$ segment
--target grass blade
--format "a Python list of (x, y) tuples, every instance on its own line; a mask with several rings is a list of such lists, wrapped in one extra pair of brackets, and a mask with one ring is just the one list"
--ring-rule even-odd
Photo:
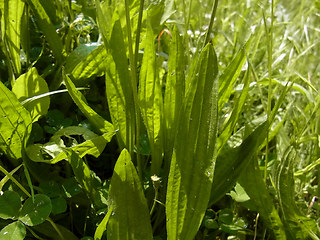
[(152, 231), (150, 218), (147, 204), (136, 169), (131, 161), (130, 155), (125, 148), (120, 155), (115, 166), (109, 191), (110, 205), (113, 209), (107, 228), (108, 239), (113, 240), (133, 240), (137, 239), (152, 240)]
[(219, 82), (219, 99), (218, 108), (220, 112), (223, 106), (228, 100), (232, 92), (232, 90), (237, 79), (241, 72), (242, 67), (246, 59), (245, 48), (246, 47), (242, 47), (230, 64), (228, 66), (220, 77)]
[(216, 146), (216, 141), (218, 114), (217, 104), (218, 98), (218, 82), (217, 78), (218, 72), (218, 66), (216, 56), (212, 45), (208, 44), (203, 50), (201, 54), (195, 71), (192, 78), (181, 113), (178, 131), (172, 158), (168, 182), (166, 205), (167, 231), (169, 240), (178, 239), (194, 239), (206, 210), (210, 195), (214, 171)]

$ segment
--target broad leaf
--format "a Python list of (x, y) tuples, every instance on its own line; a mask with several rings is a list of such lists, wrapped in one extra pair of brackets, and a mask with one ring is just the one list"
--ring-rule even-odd
[(113, 239), (130, 240), (142, 239), (147, 240), (153, 239), (152, 234), (152, 230), (150, 217), (146, 200), (141, 186), (142, 186), (133, 163), (132, 164), (130, 155), (125, 148), (121, 153), (116, 163), (111, 181), (109, 192), (110, 207), (113, 209), (107, 227), (107, 231), (108, 239), (113, 240)]
[(10, 90), (6, 88), (2, 82), (0, 82), (0, 150), (10, 157), (17, 159), (21, 158), (23, 150), (31, 132), (32, 124), (31, 117), (29, 113), (20, 103), (14, 94)]
[(87, 83), (92, 76), (99, 76), (103, 75), (106, 67), (106, 62), (107, 54), (104, 46), (97, 43), (92, 43), (88, 44), (83, 44), (78, 47), (70, 54), (66, 60), (65, 72), (72, 75), (75, 85), (78, 86), (85, 85), (83, 84)]
[(172, 158), (168, 182), (166, 205), (167, 231), (169, 240), (178, 239), (190, 240), (194, 239), (206, 210), (209, 199), (214, 173), (214, 169), (216, 154), (216, 142), (218, 115), (218, 82), (217, 78), (218, 72), (218, 68), (217, 59), (212, 45), (208, 44), (202, 51), (196, 68), (191, 80), (182, 109)]
[[(35, 68), (32, 68), (26, 73), (22, 75), (17, 79), (15, 84), (12, 89), (15, 94), (20, 102), (21, 102), (29, 98), (50, 92), (48, 86), (45, 80), (40, 76)], [(25, 104), (24, 103), (24, 107), (30, 112), (31, 116), (33, 122), (36, 122), (39, 118), (47, 113), (49, 107), (50, 101), (50, 97), (44, 97)]]
[(32, 198), (28, 198), (25, 202), (20, 212), (19, 219), (22, 222), (26, 225), (30, 226), (34, 226), (43, 223), (47, 218), (50, 215), (52, 207), (51, 203), (50, 198), (43, 194), (38, 194), (34, 195), (34, 202)]
[(268, 228), (272, 230), (274, 234), (274, 238), (279, 240), (283, 239), (287, 239), (283, 224), (275, 207), (273, 201), (269, 201), (272, 199), (269, 193), (266, 185), (264, 181), (256, 158), (252, 157), (249, 163), (245, 169), (240, 176), (239, 182), (255, 205), (265, 223), (267, 224)]
[(0, 196), (0, 218), (5, 219), (14, 219), (18, 217), (20, 208), (21, 208), (21, 202), (19, 194), (16, 192), (10, 191), (6, 191), (1, 195)]
[(26, 234), (26, 229), (24, 225), (24, 224), (19, 221), (16, 221), (10, 224), (9, 224), (3, 228), (0, 232), (0, 236), (1, 240), (22, 240), (25, 238)]
[(213, 185), (211, 191), (211, 195), (209, 205), (211, 205), (217, 201), (227, 193), (235, 184), (241, 174), (246, 168), (250, 162), (251, 159), (257, 151), (265, 139), (267, 127), (267, 122), (264, 122), (251, 133), (243, 142), (239, 147), (235, 148), (226, 148), (226, 150), (221, 152), (217, 159), (215, 167), (215, 174), (213, 180)]

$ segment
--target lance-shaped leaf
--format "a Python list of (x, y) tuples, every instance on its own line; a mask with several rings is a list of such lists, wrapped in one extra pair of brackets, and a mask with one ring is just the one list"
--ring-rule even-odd
[(57, 61), (61, 63), (63, 61), (64, 55), (63, 45), (61, 40), (57, 33), (55, 28), (50, 19), (47, 13), (40, 0), (27, 0), (28, 5), (30, 6), (33, 12), (37, 19), (37, 23), (44, 34), (49, 45)]
[(217, 159), (215, 167), (215, 174), (213, 180), (213, 185), (211, 191), (211, 195), (209, 203), (209, 206), (216, 202), (228, 192), (235, 184), (242, 172), (245, 170), (251, 159), (265, 139), (267, 126), (267, 122), (265, 122), (258, 127), (244, 140), (240, 146), (234, 149), (232, 148), (221, 152)]
[(96, 201), (98, 201), (97, 194), (99, 194), (96, 188), (96, 184), (93, 182), (95, 181), (89, 168), (87, 165), (80, 156), (70, 149), (65, 149), (66, 153), (68, 156), (68, 160), (71, 166), (74, 173), (76, 179), (81, 186), (87, 194), (89, 199), (96, 204), (100, 204)]
[(112, 178), (109, 192), (110, 206), (113, 210), (108, 223), (107, 230), (108, 239), (113, 240), (131, 240), (140, 239), (149, 240), (153, 239), (149, 212), (146, 200), (135, 168), (131, 160), (130, 154), (125, 148), (120, 155), (115, 166)]
[(74, 82), (76, 86), (81, 86), (88, 82), (92, 76), (99, 76), (103, 75), (106, 67), (106, 62), (107, 54), (103, 44), (97, 43), (89, 43), (87, 44), (83, 44), (78, 47), (70, 54), (66, 60), (65, 72), (68, 74), (70, 73), (75, 81)]
[(145, 46), (143, 60), (141, 68), (139, 84), (139, 104), (141, 111), (143, 119), (145, 125), (147, 130), (150, 143), (151, 153), (152, 156), (151, 171), (152, 174), (158, 174), (162, 163), (163, 135), (162, 122), (161, 115), (163, 107), (162, 96), (160, 81), (157, 71), (156, 55), (154, 43), (154, 35), (150, 23), (148, 23), (146, 36), (145, 41)]
[(3, 14), (1, 20), (1, 24), (3, 39), (6, 45), (8, 52), (14, 71), (19, 76), (21, 72), (20, 49), (21, 29), (21, 20), (23, 15), (25, 3), (21, 0), (11, 0), (9, 1), (4, 1)]
[(170, 160), (172, 152), (177, 129), (178, 123), (178, 118), (184, 97), (185, 93), (185, 62), (182, 38), (180, 36), (178, 30), (174, 27), (172, 41), (170, 45), (169, 59), (168, 64), (168, 72), (167, 76), (165, 93), (164, 104), (164, 115), (165, 133), (165, 137), (164, 152)]
[(272, 201), (270, 201), (271, 197), (267, 189), (267, 187), (264, 181), (258, 165), (257, 159), (254, 157), (252, 157), (248, 165), (239, 178), (239, 182), (255, 205), (264, 221), (271, 230), (272, 228), (274, 235), (275, 239), (287, 239), (283, 224), (275, 207)]
[(81, 111), (87, 118), (94, 127), (101, 133), (112, 132), (113, 130), (114, 132), (113, 125), (102, 117), (91, 108), (86, 102), (86, 100), (80, 91), (78, 91), (73, 83), (70, 78), (66, 75), (64, 75), (64, 82), (67, 88), (70, 95), (75, 103), (79, 108)]
[(294, 149), (290, 144), (290, 139), (287, 133), (283, 129), (279, 132), (277, 142), (279, 142), (277, 148), (279, 157), (281, 160), (276, 161), (275, 181), (275, 185), (277, 190), (278, 197), (280, 204), (280, 208), (283, 215), (284, 223), (288, 230), (287, 232), (290, 233), (290, 237), (297, 239), (319, 239), (319, 229), (317, 228), (317, 224), (315, 220), (304, 215), (300, 210), (296, 204), (295, 197), (296, 194), (295, 189), (295, 183), (293, 171), (294, 162), (296, 157), (296, 153)]
[(4, 85), (0, 80), (0, 150), (10, 157), (15, 159), (21, 158), (23, 150), (31, 132), (32, 124), (31, 117), (29, 113), (20, 103), (15, 95), (8, 89)]
[(112, 20), (113, 24), (110, 37), (105, 44), (108, 49), (109, 57), (107, 61), (106, 78), (106, 90), (109, 108), (112, 121), (116, 129), (119, 129), (118, 141), (121, 148), (126, 147), (131, 153), (133, 149), (135, 133), (135, 110), (132, 86), (128, 67), (128, 62), (126, 52), (126, 47), (119, 17), (117, 13), (115, 13)]
[[(45, 80), (40, 76), (35, 68), (32, 68), (26, 73), (22, 75), (17, 79), (15, 84), (12, 89), (15, 94), (20, 102), (32, 97), (33, 97), (49, 92), (48, 86)], [(48, 110), (50, 102), (50, 97), (43, 97), (45, 98), (40, 98), (36, 100), (25, 104), (24, 107), (30, 112), (33, 122), (36, 122), (39, 118), (41, 116), (46, 114)]]
[(216, 55), (211, 44), (208, 44), (202, 51), (191, 80), (182, 109), (172, 158), (168, 182), (166, 205), (167, 231), (169, 240), (180, 239), (188, 240), (194, 239), (206, 210), (209, 199), (213, 179), (216, 154), (216, 138), (217, 134), (218, 110), (217, 106), (218, 102), (218, 67)]

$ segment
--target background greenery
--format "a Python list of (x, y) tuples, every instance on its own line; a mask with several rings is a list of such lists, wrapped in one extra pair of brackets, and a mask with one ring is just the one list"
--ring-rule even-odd
[(0, 192), (0, 239), (248, 239), (319, 239), (320, 152), (319, 135), (320, 127), (318, 90), (320, 86), (319, 45), (320, 0), (237, 1), (169, 0), (128, 1), (0, 0), (1, 31), (0, 52)]

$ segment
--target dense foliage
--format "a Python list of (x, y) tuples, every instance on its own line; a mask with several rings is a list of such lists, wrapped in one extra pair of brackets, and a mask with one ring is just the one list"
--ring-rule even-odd
[(1, 33), (0, 54), (0, 239), (119, 239), (156, 240), (230, 239), (319, 239), (320, 195), (320, 98), (318, 94), (320, 87), (319, 36), (320, 0), (265, 1), (171, 0), (0, 0)]

